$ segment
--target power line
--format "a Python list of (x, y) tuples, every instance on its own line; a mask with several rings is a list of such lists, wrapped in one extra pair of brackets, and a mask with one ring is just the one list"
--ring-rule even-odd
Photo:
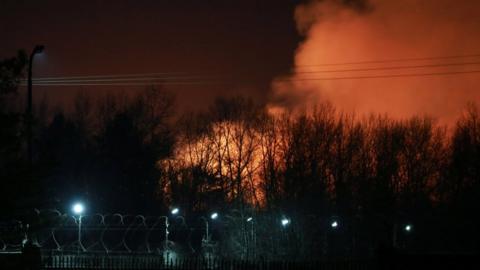
[(460, 55), (442, 56), (430, 57), (408, 58), (391, 59), (377, 60), (360, 61), (350, 62), (328, 63), (321, 64), (301, 65), (297, 67), (302, 67), (325, 66), (348, 65), (365, 64), (384, 63), (395, 62), (399, 62), (418, 61), (437, 60), (448, 59), (463, 58), (467, 58), (480, 57), (480, 54), (469, 54), (465, 55)]
[(307, 71), (301, 71), (295, 72), (300, 74), (305, 73), (323, 73), (344, 72), (369, 71), (393, 70), (398, 69), (412, 69), (419, 68), (440, 67), (458, 66), (475, 65), (480, 65), (480, 62), (465, 62), (463, 63), (457, 63), (435, 64), (418, 65), (408, 66), (392, 66), (388, 67), (366, 68), (351, 69), (329, 70)]
[[(157, 76), (146, 77), (144, 76), (155, 74), (173, 74), (175, 73), (151, 73), (135, 74), (113, 75), (74, 76), (68, 77), (43, 77), (32, 80), (35, 84), (56, 83), (103, 83), (130, 82), (147, 81), (151, 83), (155, 81), (172, 82), (179, 82), (205, 80), (203, 79), (212, 80), (216, 79), (212, 76), (191, 75), (187, 76)], [(313, 71), (300, 71), (295, 73), (300, 74), (311, 74), (324, 73), (347, 72), (370, 71), (377, 71), (401, 69), (429, 68), (434, 67), (464, 66), (471, 65), (480, 65), (480, 62), (461, 62), (459, 63), (431, 64), (421, 65), (397, 66), (370, 68), (346, 69), (323, 70)]]
[[(92, 82), (94, 83), (87, 82), (71, 83), (67, 82), (51, 83), (43, 83), (41, 82), (37, 83), (33, 83), (33, 85), (38, 86), (141, 86), (164, 85), (193, 85), (224, 84), (228, 84), (228, 81), (176, 81), (167, 82), (169, 81), (163, 82), (154, 81), (152, 82), (144, 82), (132, 83), (128, 82), (120, 83), (107, 83), (109, 82), (102, 83), (98, 83)], [(21, 86), (26, 86), (26, 84), (21, 84)]]
[[(396, 74), (388, 75), (381, 75), (359, 76), (332, 77), (318, 78), (295, 78), (277, 79), (280, 81), (317, 81), (340, 80), (372, 79), (381, 78), (390, 78), (413, 77), (440, 76), (449, 75), (472, 74), (476, 73), (480, 73), (480, 70), (472, 70), (468, 71), (448, 72), (419, 73)], [(156, 85), (157, 83), (153, 82), (127, 83), (129, 82), (123, 83), (70, 83), (34, 83), (34, 85), (39, 86), (143, 86)], [(227, 84), (232, 83), (232, 81), (222, 80), (216, 81), (203, 81), (167, 82), (163, 82), (157, 84), (161, 85), (196, 85)]]
[(473, 70), (469, 71), (447, 72), (422, 73), (399, 74), (386, 75), (382, 75), (360, 76), (341, 77), (311, 78), (306, 78), (284, 79), (278, 79), (281, 81), (308, 81), (337, 80), (341, 80), (364, 79), (387, 78), (413, 77), (435, 76), (450, 75), (467, 74), (480, 73), (480, 70)]
[(37, 80), (47, 80), (66, 79), (64, 80), (73, 79), (94, 79), (99, 78), (97, 79), (104, 78), (116, 78), (137, 77), (157, 76), (169, 75), (167, 76), (173, 75), (190, 74), (186, 72), (159, 72), (157, 73), (142, 73), (126, 74), (104, 75), (100, 75), (78, 76), (56, 77), (38, 77), (34, 79)]
[(119, 74), (118, 78), (113, 78), (91, 79), (52, 79), (48, 80), (42, 79), (43, 80), (37, 79), (33, 80), (34, 83), (54, 83), (59, 82), (57, 83), (68, 82), (74, 83), (77, 82), (120, 82), (125, 81), (123, 82), (134, 81), (169, 81), (183, 79), (200, 79), (203, 77), (197, 76), (186, 76), (182, 77), (178, 76), (174, 77), (145, 77), (133, 78), (135, 77), (127, 78), (121, 78)]
[[(64, 77), (41, 77), (34, 80), (33, 84), (39, 86), (141, 86), (161, 84), (162, 85), (194, 85), (217, 84), (226, 84), (235, 82), (231, 79), (216, 79), (212, 76), (188, 75), (180, 75), (183, 74), (190, 74), (185, 72), (165, 72), (161, 73), (147, 73), (107, 75), (74, 76)], [(435, 76), (476, 73), (480, 72), (479, 70), (469, 70), (465, 71), (459, 71), (420, 73), (394, 74), (355, 76), (329, 77), (321, 78), (292, 78), (276, 79), (282, 81), (299, 81), (322, 80), (370, 79), (379, 78), (419, 77), (426, 76)], [(480, 65), (480, 62), (460, 62), (456, 63), (432, 64), (417, 65), (395, 66), (369, 68), (341, 69), (295, 72), (298, 74), (315, 74), (341, 72), (376, 71), (403, 69), (427, 68), (457, 66)], [(452, 58), (456, 56), (435, 57), (438, 58)], [(417, 59), (433, 59), (433, 56), (428, 58), (414, 58)], [(246, 81), (252, 82), (251, 78), (247, 78)], [(26, 81), (22, 81), (23, 86)]]

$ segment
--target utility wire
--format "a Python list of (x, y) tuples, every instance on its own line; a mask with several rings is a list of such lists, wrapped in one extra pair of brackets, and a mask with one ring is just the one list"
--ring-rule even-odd
[(202, 79), (202, 77), (198, 76), (187, 76), (183, 77), (155, 77), (123, 78), (113, 78), (91, 79), (52, 79), (48, 80), (42, 79), (34, 79), (33, 82), (36, 83), (52, 83), (73, 82), (71, 83), (80, 82), (106, 82), (139, 81), (172, 81), (184, 79)]
[(91, 79), (100, 78), (116, 78), (137, 77), (146, 77), (155, 76), (155, 77), (168, 75), (168, 76), (172, 75), (176, 75), (189, 74), (186, 72), (161, 72), (157, 73), (146, 73), (126, 74), (104, 75), (81, 76), (57, 77), (39, 77), (34, 79), (37, 80), (49, 80), (66, 79), (64, 80), (73, 79), (88, 79), (93, 78)]
[[(194, 85), (223, 84), (227, 84), (231, 82), (227, 81), (170, 81), (172, 82), (166, 81), (167, 82), (159, 81), (152, 81), (150, 82), (136, 82), (138, 83), (132, 82), (133, 83), (127, 82), (111, 83), (107, 82), (103, 83), (88, 82), (68, 83), (70, 82), (47, 83), (41, 83), (43, 82), (36, 83), (32, 83), (32, 85), (37, 86), (140, 86), (163, 85)], [(26, 86), (26, 84), (21, 84), (21, 86)]]
[(435, 76), (452, 75), (467, 74), (480, 73), (480, 70), (472, 70), (468, 71), (448, 72), (419, 73), (402, 74), (382, 75), (360, 76), (333, 77), (317, 78), (299, 78), (291, 79), (285, 78), (287, 79), (278, 79), (281, 81), (314, 81), (341, 80), (364, 79), (387, 78), (413, 77)]
[(466, 55), (462, 55), (442, 56), (430, 57), (408, 58), (393, 59), (377, 60), (362, 61), (350, 62), (328, 63), (321, 64), (301, 65), (298, 67), (303, 67), (324, 66), (348, 65), (365, 64), (384, 63), (395, 62), (399, 62), (418, 61), (437, 60), (448, 59), (463, 58), (467, 58), (480, 57), (480, 54), (468, 54)]
[[(359, 76), (332, 77), (316, 78), (292, 78), (278, 79), (278, 81), (318, 81), (341, 80), (371, 79), (382, 78), (390, 78), (413, 77), (439, 76), (452, 75), (469, 74), (480, 73), (480, 70), (471, 70), (469, 71), (447, 72), (417, 73), (396, 74), (388, 75), (381, 75)], [(34, 85), (39, 86), (141, 86), (156, 85), (156, 82), (124, 83), (67, 83), (34, 83)], [(232, 81), (224, 80), (219, 80), (217, 81), (204, 81), (168, 82), (160, 82), (157, 84), (164, 85), (191, 85), (224, 84), (232, 83)]]
[[(121, 82), (130, 82), (147, 81), (151, 82), (156, 81), (164, 81), (177, 82), (203, 80), (205, 79), (210, 80), (214, 80), (213, 76), (190, 75), (190, 76), (158, 76), (144, 77), (149, 74), (168, 74), (166, 73), (147, 73), (143, 74), (112, 75), (83, 76), (65, 77), (48, 77), (38, 78), (33, 80), (34, 83), (98, 83), (102, 82), (106, 83)], [(457, 63), (433, 64), (419, 65), (399, 66), (395, 66), (371, 68), (343, 69), (309, 71), (301, 71), (295, 73), (297, 74), (317, 74), (324, 73), (347, 72), (372, 71), (380, 71), (402, 69), (432, 68), (441, 67), (476, 65), (480, 65), (480, 62), (461, 62)], [(21, 81), (26, 83), (26, 80)]]
[[(222, 84), (231, 83), (235, 80), (222, 78), (216, 80), (213, 76), (197, 75), (192, 75), (192, 73), (182, 72), (162, 72), (158, 73), (146, 73), (128, 74), (106, 75), (77, 76), (57, 77), (41, 77), (33, 80), (33, 85), (44, 86), (140, 86), (160, 84), (163, 85), (189, 85)], [(435, 76), (478, 73), (480, 70), (468, 70), (466, 71), (453, 71), (422, 73), (392, 74), (376, 75), (352, 76), (313, 78), (306, 77), (294, 78), (282, 78), (276, 80), (283, 81), (304, 81), (327, 80), (364, 79), (410, 77)], [(436, 68), (458, 66), (480, 65), (480, 62), (458, 62), (456, 63), (430, 64), (416, 65), (389, 66), (385, 67), (363, 68), (302, 71), (298, 71), (294, 74), (316, 74), (340, 72), (381, 71), (403, 69)], [(480, 53), (470, 55), (433, 57), (382, 60), (344, 63), (336, 63), (317, 65), (310, 65), (311, 67), (316, 66), (339, 65), (349, 64), (378, 63), (421, 60), (446, 59), (455, 58), (480, 57)], [(22, 80), (22, 85), (26, 85), (26, 80)], [(251, 81), (251, 78), (245, 80)]]
[(465, 62), (463, 63), (457, 63), (435, 64), (418, 65), (408, 66), (395, 66), (385, 67), (369, 68), (347, 69), (329, 70), (305, 71), (301, 71), (295, 72), (300, 74), (307, 73), (323, 73), (344, 72), (369, 71), (395, 70), (396, 69), (412, 69), (419, 68), (440, 67), (458, 66), (475, 65), (480, 65), (480, 62)]

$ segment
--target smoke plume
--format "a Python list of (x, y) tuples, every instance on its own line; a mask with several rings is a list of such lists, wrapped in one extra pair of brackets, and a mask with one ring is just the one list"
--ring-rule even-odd
[[(440, 123), (452, 123), (469, 102), (480, 102), (480, 73), (462, 73), (480, 70), (480, 1), (470, 0), (407, 0), (397, 1), (375, 0), (365, 1), (343, 0), (314, 1), (296, 6), (295, 19), (299, 33), (304, 36), (304, 41), (300, 43), (295, 53), (295, 65), (291, 75), (277, 78), (273, 81), (274, 97), (271, 107), (272, 111), (329, 101), (342, 111), (364, 114), (373, 113), (387, 113), (393, 117), (401, 118), (413, 115), (429, 115), (439, 119)], [(424, 74), (419, 76), (409, 76), (413, 74)]]

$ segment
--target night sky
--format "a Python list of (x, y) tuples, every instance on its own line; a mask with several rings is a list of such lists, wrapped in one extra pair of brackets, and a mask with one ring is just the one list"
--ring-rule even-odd
[[(0, 30), (2, 37), (0, 48), (0, 58), (13, 56), (18, 49), (31, 50), (35, 44), (45, 44), (45, 54), (36, 57), (34, 75), (38, 77), (113, 75), (166, 72), (201, 73), (218, 80), (228, 80), (227, 84), (206, 84), (168, 88), (176, 92), (180, 107), (198, 107), (207, 104), (218, 94), (225, 95), (244, 93), (263, 100), (269, 95), (270, 83), (275, 76), (289, 71), (292, 67), (294, 51), (299, 41), (293, 16), (294, 8), (298, 1), (223, 1), (219, 0), (201, 1), (12, 1), (0, 1)], [(46, 93), (48, 98), (56, 102), (70, 100), (73, 92), (79, 89), (90, 92), (100, 92), (106, 87), (37, 87), (35, 97), (37, 101)], [(145, 87), (119, 87), (124, 90), (139, 89)]]
[[(409, 117), (413, 115), (430, 115), (447, 124), (454, 122), (469, 102), (480, 102), (480, 1), (428, 0), (382, 1), (378, 0), (256, 1), (21, 1), (3, 0), (0, 5), (0, 30), (2, 34), (0, 57), (13, 56), (18, 49), (31, 50), (35, 44), (44, 44), (47, 51), (36, 59), (34, 73), (38, 77), (117, 75), (166, 72), (179, 72), (185, 75), (201, 76), (193, 85), (163, 86), (176, 94), (180, 111), (207, 107), (216, 96), (247, 95), (267, 104), (272, 112), (313, 103), (328, 101), (343, 111), (362, 113), (387, 113), (393, 117)], [(45, 96), (54, 103), (67, 104), (79, 89), (97, 96), (106, 91), (130, 91), (141, 89), (146, 86), (78, 86), (60, 87), (42, 86), (35, 89), (36, 101)]]

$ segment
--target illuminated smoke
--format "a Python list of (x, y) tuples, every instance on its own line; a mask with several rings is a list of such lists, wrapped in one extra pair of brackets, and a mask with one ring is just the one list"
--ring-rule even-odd
[(480, 54), (480, 1), (470, 0), (408, 0), (396, 1), (376, 0), (366, 1), (327, 0), (310, 2), (296, 7), (295, 16), (298, 31), (305, 36), (304, 42), (300, 43), (295, 53), (295, 65), (292, 76), (280, 77), (273, 81), (274, 98), (269, 108), (274, 111), (306, 106), (325, 101), (329, 101), (342, 111), (362, 113), (387, 113), (393, 117), (408, 117), (415, 114), (423, 115), (427, 114), (439, 119), (440, 123), (451, 123), (459, 116), (462, 109), (471, 101), (480, 103), (480, 73), (434, 76), (364, 79), (318, 80), (302, 80), (308, 78), (326, 78), (374, 76), (386, 76), (402, 74), (445, 73), (475, 70), (480, 70), (480, 64), (473, 65), (383, 70), (313, 73), (304, 72), (386, 67), (399, 66), (411, 66), (467, 62), (480, 62), (480, 57), (470, 57), (399, 62), (316, 66), (331, 63), (359, 62), (375, 60), (415, 58)]

